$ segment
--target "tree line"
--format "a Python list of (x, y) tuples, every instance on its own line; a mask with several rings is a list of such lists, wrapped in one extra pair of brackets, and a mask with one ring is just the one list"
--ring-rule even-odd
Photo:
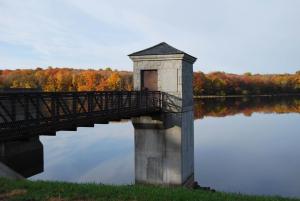
[[(68, 68), (57, 68), (49, 67), (46, 69), (38, 68), (34, 69), (0, 70), (0, 88), (39, 88), (44, 91), (89, 91), (96, 90), (100, 91), (111, 90), (133, 90), (133, 83), (132, 72), (126, 71), (121, 71), (113, 70), (109, 68), (96, 70), (94, 69), (87, 69), (87, 70)], [(206, 74), (202, 72), (194, 72), (193, 89), (194, 95), (198, 96), (207, 95), (250, 95), (273, 94), (284, 94), (289, 93), (291, 94), (300, 93), (300, 71), (293, 74), (265, 74), (267, 75), (246, 73), (242, 75), (233, 74), (222, 72), (214, 72)]]
[(24, 69), (20, 70), (0, 70), (0, 88), (38, 88), (44, 91), (91, 91), (98, 90), (96, 91), (121, 90), (132, 90), (133, 88), (132, 73), (124, 71), (114, 71), (109, 68), (96, 70), (92, 69), (85, 70), (68, 68), (58, 68), (48, 67), (47, 69), (43, 69), (39, 68), (31, 70)]
[(258, 95), (283, 94), (292, 93), (290, 94), (300, 93), (300, 71), (298, 71), (294, 74), (256, 74), (246, 73), (242, 75), (233, 74), (221, 72), (216, 72), (205, 74), (202, 72), (198, 72), (194, 73), (194, 79), (193, 83), (194, 91), (194, 95), (198, 96), (205, 95)]

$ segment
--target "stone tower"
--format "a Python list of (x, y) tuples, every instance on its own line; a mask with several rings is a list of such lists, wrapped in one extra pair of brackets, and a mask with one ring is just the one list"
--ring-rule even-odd
[(196, 60), (196, 58), (163, 42), (147, 49), (130, 54), (129, 57), (133, 60), (134, 66), (134, 90), (142, 90), (159, 91), (163, 92), (163, 113), (158, 116), (144, 116), (132, 119), (135, 130), (135, 177), (136, 183), (144, 183), (168, 185), (184, 185), (194, 181), (194, 157), (193, 94), (192, 84), (193, 76), (193, 64)]

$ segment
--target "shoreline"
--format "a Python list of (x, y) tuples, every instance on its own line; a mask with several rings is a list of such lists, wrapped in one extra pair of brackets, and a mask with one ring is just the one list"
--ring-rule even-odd
[(276, 97), (293, 96), (300, 96), (300, 94), (268, 94), (258, 95), (252, 94), (254, 95), (206, 95), (194, 96), (194, 99), (198, 99), (213, 98), (241, 98), (258, 97)]

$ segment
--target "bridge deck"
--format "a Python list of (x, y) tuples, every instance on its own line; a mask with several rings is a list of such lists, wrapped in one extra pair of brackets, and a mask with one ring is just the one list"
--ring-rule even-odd
[(162, 107), (162, 96), (161, 92), (155, 91), (133, 91), (129, 92), (123, 91), (108, 91), (106, 92), (34, 92), (12, 93), (0, 93), (0, 139), (3, 140), (34, 135), (55, 135), (55, 131), (66, 130), (76, 130), (77, 127), (91, 127), (97, 123), (107, 123), (115, 120), (126, 119), (137, 116), (151, 114), (160, 112)]

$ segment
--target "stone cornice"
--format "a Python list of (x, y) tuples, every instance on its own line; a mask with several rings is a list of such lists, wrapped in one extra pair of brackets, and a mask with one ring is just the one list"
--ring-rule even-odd
[(135, 62), (136, 61), (158, 61), (175, 60), (182, 60), (188, 62), (192, 64), (196, 61), (197, 58), (191, 56), (186, 54), (172, 54), (168, 55), (153, 55), (135, 56), (129, 56), (131, 60)]

